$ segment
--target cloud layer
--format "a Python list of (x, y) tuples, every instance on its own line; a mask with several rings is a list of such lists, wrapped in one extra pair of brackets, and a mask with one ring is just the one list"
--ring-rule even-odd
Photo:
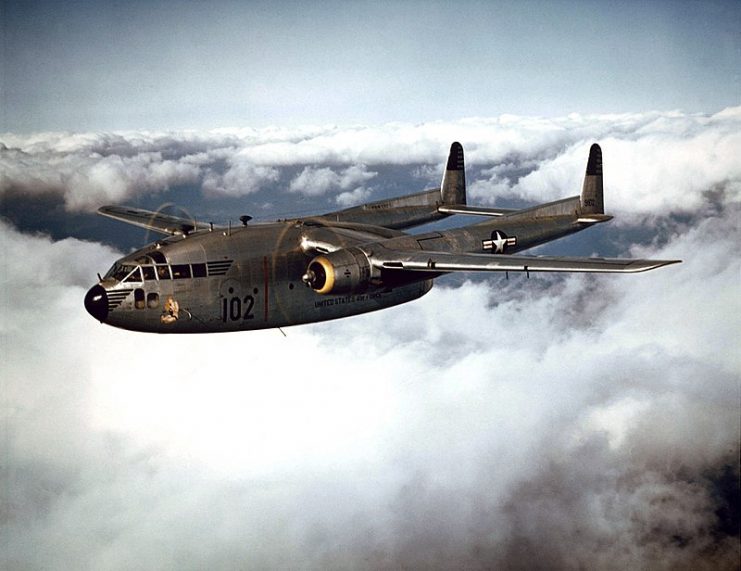
[[(83, 311), (85, 289), (120, 253), (97, 243), (22, 233), (0, 220), (2, 385), (0, 568), (190, 569), (213, 568), (460, 568), (735, 569), (738, 564), (739, 409), (741, 368), (738, 350), (741, 327), (738, 168), (725, 154), (737, 151), (738, 109), (711, 117), (653, 114), (596, 119), (574, 116), (555, 121), (513, 117), (455, 124), (502, 137), (466, 146), (478, 188), (498, 184), (497, 195), (532, 199), (580, 180), (586, 146), (600, 129), (612, 193), (609, 204), (619, 206), (623, 190), (637, 200), (625, 213), (654, 216), (653, 241), (622, 232), (620, 245), (634, 256), (684, 259), (682, 264), (634, 276), (510, 276), (438, 286), (415, 303), (345, 320), (288, 329), (286, 339), (275, 331), (188, 337), (135, 334), (100, 325)], [(109, 158), (127, 174), (138, 169), (152, 193), (162, 179), (152, 169), (170, 162), (216, 198), (240, 193), (239, 178), (279, 177), (298, 191), (341, 195), (377, 186), (384, 170), (372, 158), (374, 142), (395, 132), (422, 178), (447, 145), (449, 124), (348, 130), (236, 131), (167, 139), (165, 135), (69, 135), (5, 138), (3, 190), (36, 185), (40, 170), (73, 209), (109, 191), (103, 184), (72, 195), (64, 174), (74, 163), (90, 169)], [(635, 161), (630, 176), (620, 183), (618, 162)], [(135, 183), (115, 192), (139, 193)], [(641, 202), (638, 190), (658, 194)], [(210, 171), (215, 187), (203, 185)]]
[[(93, 211), (103, 203), (121, 203), (183, 185), (196, 186), (207, 196), (241, 196), (265, 191), (298, 193), (310, 197), (334, 192), (336, 202), (343, 206), (367, 198), (371, 191), (364, 185), (392, 165), (407, 165), (417, 173), (428, 172), (426, 184), (438, 184), (450, 142), (460, 140), (466, 150), (471, 201), (487, 204), (514, 197), (538, 203), (579, 192), (589, 144), (599, 140), (605, 155), (607, 206), (614, 212), (635, 218), (698, 210), (704, 191), (726, 192), (736, 201), (741, 193), (741, 168), (735, 159), (741, 147), (741, 108), (735, 107), (711, 116), (653, 112), (619, 115), (572, 115), (552, 119), (510, 116), (429, 123), (347, 127), (321, 127), (215, 130), (210, 132), (58, 133), (43, 133), (26, 136), (10, 134), (0, 135), (0, 192), (51, 193), (62, 195), (69, 211)], [(285, 171), (300, 168), (294, 176)]]
[(639, 276), (493, 280), (455, 288), (439, 287), (415, 304), (352, 319), (289, 330), (287, 339), (276, 332), (190, 337), (137, 335), (101, 326), (83, 312), (81, 302), (93, 268), (104, 267), (117, 255), (95, 244), (22, 235), (4, 224), (3, 292), (4, 401), (2, 562), (4, 567), (179, 568), (227, 567), (434, 568), (549, 567), (731, 569), (736, 564), (737, 540), (723, 531), (721, 512), (738, 477), (739, 314), (736, 210), (682, 234), (652, 256), (685, 257), (683, 265)]

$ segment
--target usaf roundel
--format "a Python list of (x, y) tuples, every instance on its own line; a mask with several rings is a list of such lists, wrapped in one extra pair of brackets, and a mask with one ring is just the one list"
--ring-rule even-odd
[(491, 234), (491, 239), (482, 241), (482, 248), (486, 251), (497, 254), (503, 254), (508, 247), (516, 246), (517, 242), (516, 236), (508, 237), (503, 231), (495, 230)]

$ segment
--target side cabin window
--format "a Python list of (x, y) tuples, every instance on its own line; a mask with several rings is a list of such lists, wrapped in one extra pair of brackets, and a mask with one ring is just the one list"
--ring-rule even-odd
[(191, 277), (190, 266), (187, 264), (174, 264), (170, 267), (172, 268), (172, 273), (173, 279), (185, 279)]

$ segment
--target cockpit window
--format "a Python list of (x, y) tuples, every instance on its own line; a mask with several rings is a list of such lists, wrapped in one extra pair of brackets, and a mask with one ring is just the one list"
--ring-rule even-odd
[(137, 266), (131, 274), (126, 277), (123, 281), (128, 283), (133, 282), (142, 282), (141, 271), (139, 267)]
[(111, 278), (117, 281), (121, 281), (130, 273), (136, 268), (132, 265), (127, 265), (115, 263), (107, 273), (105, 276), (106, 279)]
[(167, 262), (163, 253), (159, 251), (155, 250), (149, 252), (149, 256), (153, 259), (156, 264), (166, 264)]
[(157, 275), (160, 280), (169, 279), (170, 279), (170, 271), (169, 266), (165, 265), (159, 265), (157, 266), (156, 267)]
[(156, 278), (156, 274), (155, 270), (153, 266), (142, 266), (142, 270), (144, 279), (148, 281), (151, 280), (155, 280)]
[(105, 275), (104, 278), (105, 279), (113, 278), (114, 275), (117, 271), (120, 266), (116, 263), (111, 267)]

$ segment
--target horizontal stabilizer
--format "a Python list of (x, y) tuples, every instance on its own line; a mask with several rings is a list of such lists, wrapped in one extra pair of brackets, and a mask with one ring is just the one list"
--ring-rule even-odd
[(104, 206), (98, 209), (98, 213), (104, 216), (167, 235), (186, 235), (195, 230), (202, 230), (209, 229), (211, 225), (204, 223), (199, 223), (194, 220), (136, 208), (117, 206)]
[(403, 252), (390, 250), (382, 253), (378, 252), (374, 254), (374, 264), (383, 269), (406, 271), (440, 272), (481, 271), (599, 272), (612, 273), (637, 273), (680, 262), (680, 260), (660, 260), (584, 257), (561, 257), (516, 255), (462, 254), (442, 252)]
[(598, 214), (592, 214), (590, 215), (583, 215), (578, 218), (576, 222), (583, 223), (587, 223), (591, 224), (605, 222), (614, 218), (610, 215)]

